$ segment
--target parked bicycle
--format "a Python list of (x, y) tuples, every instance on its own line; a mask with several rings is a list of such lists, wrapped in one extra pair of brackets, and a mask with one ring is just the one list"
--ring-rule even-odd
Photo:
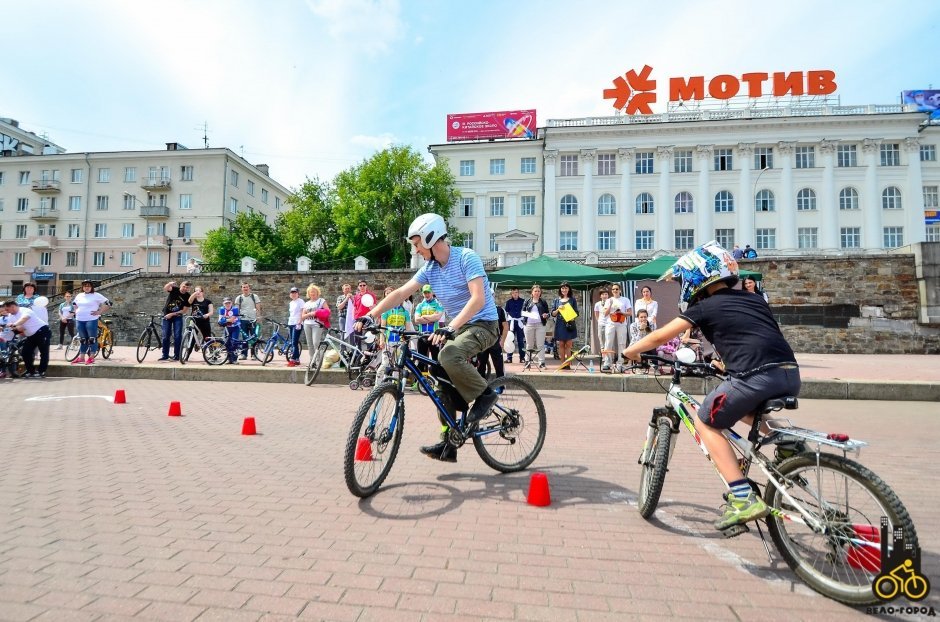
[(18, 336), (14, 336), (11, 340), (5, 342), (4, 347), (0, 352), (0, 370), (6, 377), (13, 378), (21, 378), (26, 372), (25, 360), (22, 354), (22, 348), (24, 343), (24, 339)]
[[(162, 338), (160, 326), (155, 322), (155, 318), (163, 318), (162, 314), (149, 315), (150, 321), (141, 334), (137, 344), (136, 355), (138, 363), (142, 363), (150, 351), (156, 350), (162, 347)], [(147, 314), (139, 313), (138, 316), (147, 317)]]
[(192, 314), (185, 318), (184, 323), (183, 335), (181, 341), (180, 364), (186, 364), (194, 351), (201, 351), (204, 339), (202, 332), (195, 323), (196, 316), (199, 314), (198, 309), (194, 307)]
[(368, 333), (364, 335), (362, 349), (342, 339), (342, 332), (330, 327), (311, 358), (306, 369), (304, 381), (307, 386), (311, 386), (315, 381), (322, 367), (327, 353), (331, 348), (338, 353), (339, 363), (346, 369), (349, 382), (349, 388), (354, 391), (361, 387), (368, 388), (375, 384), (376, 368), (380, 365), (381, 361), (377, 351), (377, 340), (374, 333)]
[[(344, 476), (348, 488), (354, 496), (367, 497), (376, 492), (389, 474), (401, 443), (405, 418), (405, 369), (417, 379), (449, 427), (448, 441), (458, 447), (471, 440), (482, 461), (495, 470), (506, 473), (523, 470), (534, 461), (543, 446), (546, 430), (546, 417), (543, 403), (537, 391), (518, 376), (505, 376), (491, 380), (487, 385), (499, 395), (499, 400), (484, 418), (472, 424), (466, 423), (466, 413), (470, 409), (437, 361), (411, 350), (407, 337), (425, 334), (393, 328), (402, 335), (402, 340), (394, 366), (398, 372), (398, 379), (380, 383), (366, 397), (357, 411), (347, 439), (344, 457)], [(429, 381), (418, 368), (419, 364), (427, 365), (434, 382)]]
[[(885, 517), (892, 533), (900, 528), (906, 546), (918, 547), (917, 534), (908, 512), (893, 490), (877, 475), (848, 456), (850, 452), (857, 454), (867, 443), (842, 434), (828, 434), (794, 426), (786, 419), (764, 419), (769, 412), (797, 409), (798, 399), (792, 396), (768, 400), (758, 410), (746, 439), (730, 429), (721, 431), (740, 457), (741, 470), (758, 495), (761, 485), (747, 477), (753, 465), (765, 476), (763, 499), (772, 511), (765, 520), (773, 543), (793, 571), (813, 589), (840, 602), (855, 606), (879, 603), (872, 585), (881, 568), (881, 546), (891, 549), (893, 544), (880, 542), (880, 518)], [(722, 377), (722, 373), (709, 364), (694, 362), (696, 354), (685, 348), (676, 352), (676, 360), (645, 354), (641, 358), (672, 370), (665, 407), (653, 410), (640, 459), (641, 479), (638, 502), (640, 514), (648, 519), (656, 510), (680, 425), (688, 430), (706, 457), (711, 459), (696, 430), (696, 414), (700, 404), (679, 386), (683, 375)], [(747, 523), (726, 529), (723, 534), (730, 538), (748, 531)], [(774, 456), (765, 456), (761, 449), (775, 447)]]
[(293, 347), (289, 339), (285, 338), (281, 333), (282, 324), (273, 320), (267, 320), (267, 323), (272, 324), (272, 333), (270, 338), (265, 342), (260, 341), (254, 344), (252, 354), (256, 359), (260, 360), (263, 366), (272, 361), (276, 353), (290, 359), (293, 352)]
[[(116, 339), (111, 328), (112, 320), (98, 318), (98, 334), (97, 339), (98, 351), (104, 359), (108, 359), (113, 352), (114, 344)], [(66, 360), (70, 362), (75, 360), (80, 353), (81, 339), (77, 333), (71, 340), (67, 346), (64, 355)]]
[[(246, 333), (244, 329), (239, 329), (238, 337), (232, 340), (233, 349), (236, 354), (243, 349), (250, 351), (254, 359), (261, 361), (259, 357), (263, 343), (261, 339), (261, 326), (256, 322), (252, 321), (250, 330)], [(202, 346), (203, 359), (210, 365), (217, 366), (225, 364), (228, 359), (228, 353), (225, 339), (215, 337), (206, 341)]]

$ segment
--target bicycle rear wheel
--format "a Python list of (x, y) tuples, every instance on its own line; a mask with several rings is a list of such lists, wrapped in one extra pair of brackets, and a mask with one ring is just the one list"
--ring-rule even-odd
[(400, 447), (404, 422), (404, 404), (396, 384), (386, 383), (373, 388), (357, 411), (346, 444), (344, 458), (344, 474), (347, 487), (353, 495), (365, 498), (375, 493), (389, 474)]
[(542, 449), (546, 433), (546, 417), (544, 405), (536, 390), (519, 377), (508, 376), (492, 379), (487, 386), (501, 394), (499, 400), (487, 416), (480, 421), (473, 437), (474, 447), (485, 464), (498, 471), (506, 473), (523, 470), (532, 463)]
[(102, 335), (99, 345), (99, 350), (104, 359), (108, 359), (113, 352), (114, 342), (113, 333), (109, 330)]
[(65, 353), (65, 360), (71, 362), (75, 360), (78, 356), (80, 351), (81, 343), (81, 338), (77, 335), (72, 338), (66, 348)]
[(212, 339), (203, 345), (202, 350), (203, 357), (207, 364), (214, 366), (219, 366), (224, 364), (229, 356), (224, 342), (218, 339)]
[(325, 345), (320, 345), (312, 355), (305, 372), (304, 382), (307, 386), (311, 386), (316, 380), (319, 374), (327, 348)]
[(156, 340), (151, 328), (147, 327), (142, 333), (138, 341), (136, 352), (136, 356), (138, 363), (142, 363), (150, 350), (154, 347), (153, 345)]
[(663, 487), (668, 464), (670, 446), (672, 431), (672, 421), (667, 417), (658, 417), (656, 421), (652, 437), (648, 440), (648, 444), (644, 449), (640, 459), (642, 471), (640, 487), (638, 497), (638, 508), (642, 518), (649, 518), (655, 512)]
[[(824, 527), (824, 533), (816, 533), (810, 527), (795, 520), (786, 520), (785, 515), (797, 515), (797, 511), (771, 482), (764, 493), (765, 503), (776, 509), (767, 519), (769, 531), (776, 546), (792, 570), (811, 588), (830, 598), (852, 606), (872, 605), (884, 601), (876, 595), (873, 585), (882, 572), (889, 572), (892, 568), (881, 568), (881, 518), (887, 517), (889, 544), (893, 544), (893, 531), (899, 527), (903, 533), (905, 546), (918, 547), (918, 538), (912, 521), (902, 502), (886, 483), (870, 470), (852, 460), (831, 454), (801, 453), (779, 464), (777, 469), (787, 482), (787, 491), (804, 509), (809, 510)], [(915, 600), (914, 595), (907, 594), (909, 600)], [(926, 589), (920, 597), (926, 596)]]

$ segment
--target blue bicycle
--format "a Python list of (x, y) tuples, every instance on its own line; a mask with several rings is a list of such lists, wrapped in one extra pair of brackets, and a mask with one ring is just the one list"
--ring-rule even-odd
[[(466, 424), (466, 413), (470, 409), (437, 361), (410, 349), (409, 337), (427, 338), (427, 334), (391, 328), (402, 337), (395, 359), (389, 362), (397, 377), (387, 377), (368, 394), (356, 413), (345, 447), (344, 470), (346, 484), (352, 495), (366, 498), (376, 492), (389, 474), (401, 443), (405, 416), (405, 369), (415, 379), (434, 404), (444, 422), (449, 426), (448, 441), (459, 448), (470, 439), (483, 462), (497, 471), (507, 473), (523, 470), (535, 460), (543, 445), (546, 432), (546, 414), (542, 400), (534, 388), (517, 376), (506, 376), (492, 379), (487, 385), (500, 395), (498, 402), (484, 418), (472, 424)], [(372, 332), (388, 329), (370, 328)], [(426, 367), (426, 374), (418, 367)]]
[(272, 361), (275, 354), (276, 353), (290, 359), (293, 352), (293, 347), (289, 339), (285, 338), (281, 333), (282, 324), (272, 320), (267, 320), (272, 326), (272, 333), (270, 338), (265, 342), (257, 342), (252, 347), (252, 353), (253, 357), (260, 361), (263, 366)]

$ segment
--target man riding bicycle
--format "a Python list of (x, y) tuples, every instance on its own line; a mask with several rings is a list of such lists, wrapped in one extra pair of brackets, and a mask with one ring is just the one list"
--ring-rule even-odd
[(694, 327), (698, 327), (720, 355), (725, 367), (726, 379), (707, 395), (698, 411), (698, 417), (702, 423), (696, 429), (712, 460), (730, 490), (724, 496), (726, 501), (724, 514), (714, 524), (720, 530), (766, 516), (770, 510), (743, 476), (730, 443), (720, 432), (754, 413), (758, 406), (766, 400), (799, 393), (801, 380), (793, 351), (785, 339), (766, 302), (759, 296), (730, 288), (738, 281), (738, 264), (731, 254), (713, 241), (698, 247), (679, 259), (661, 279), (677, 278), (681, 280), (679, 307), (680, 315), (669, 323), (629, 346), (623, 355), (633, 360), (640, 360), (641, 354), (658, 346)]
[[(473, 250), (461, 247), (452, 247), (447, 237), (446, 223), (440, 215), (428, 213), (417, 216), (409, 228), (407, 238), (426, 262), (407, 283), (390, 293), (356, 323), (356, 330), (373, 325), (383, 312), (399, 305), (425, 285), (430, 285), (440, 301), (449, 320), (448, 326), (436, 329), (430, 338), (432, 345), (441, 347), (438, 360), (462, 398), (473, 405), (466, 417), (467, 423), (471, 424), (483, 419), (498, 400), (498, 394), (489, 389), (486, 382), (469, 361), (471, 357), (489, 348), (498, 340), (497, 312), (496, 306), (481, 259)], [(421, 452), (431, 458), (447, 462), (456, 462), (457, 448), (448, 442), (446, 425), (440, 443), (420, 448)]]

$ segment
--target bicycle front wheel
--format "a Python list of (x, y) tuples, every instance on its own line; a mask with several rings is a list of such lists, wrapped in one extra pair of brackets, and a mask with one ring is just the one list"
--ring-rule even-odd
[(153, 344), (155, 340), (152, 330), (148, 327), (142, 333), (138, 341), (136, 352), (136, 356), (138, 363), (142, 363), (146, 357), (149, 351), (153, 348)]
[(252, 356), (264, 366), (272, 360), (274, 355), (274, 351), (276, 343), (276, 339), (272, 337), (268, 342), (255, 342), (252, 346)]
[(766, 503), (774, 509), (767, 522), (772, 539), (789, 566), (809, 587), (830, 598), (852, 606), (872, 605), (881, 602), (872, 585), (881, 572), (891, 572), (891, 568), (881, 568), (881, 518), (886, 516), (888, 523), (889, 559), (892, 559), (893, 531), (898, 528), (902, 530), (905, 546), (918, 547), (918, 538), (912, 521), (902, 502), (886, 483), (870, 470), (852, 460), (831, 454), (802, 453), (785, 460), (776, 468), (787, 483), (787, 492), (824, 527), (820, 534), (799, 520), (788, 520), (788, 516), (799, 517), (798, 511), (772, 483), (768, 483), (764, 498)]
[(187, 330), (184, 335), (181, 346), (180, 359), (180, 364), (186, 364), (195, 348), (196, 339), (193, 331)]
[(672, 421), (667, 417), (659, 417), (656, 421), (652, 436), (648, 441), (648, 446), (644, 447), (643, 453), (641, 457), (641, 480), (638, 498), (638, 508), (643, 518), (649, 518), (655, 512), (664, 484), (668, 463), (672, 431)]
[(99, 342), (99, 350), (104, 359), (108, 359), (113, 352), (114, 342), (113, 333), (109, 330), (103, 334)]
[(385, 383), (373, 388), (357, 411), (346, 444), (344, 458), (344, 474), (348, 489), (355, 496), (365, 498), (375, 493), (389, 474), (401, 443), (404, 420), (404, 406), (397, 384)]
[(493, 378), (488, 384), (490, 389), (500, 394), (499, 400), (490, 412), (479, 423), (473, 438), (474, 447), (485, 464), (498, 471), (505, 473), (520, 471), (529, 466), (541, 451), (546, 435), (546, 415), (543, 401), (534, 388), (520, 378), (512, 376)]
[(81, 343), (81, 338), (77, 336), (73, 337), (67, 346), (65, 352), (65, 360), (71, 362), (75, 360), (78, 356), (80, 351)]
[(217, 339), (212, 339), (204, 344), (202, 348), (203, 357), (207, 364), (214, 366), (219, 366), (224, 364), (229, 356), (224, 342)]
[(327, 348), (324, 346), (320, 346), (312, 355), (305, 372), (304, 382), (307, 386), (311, 386), (316, 380), (319, 374)]

